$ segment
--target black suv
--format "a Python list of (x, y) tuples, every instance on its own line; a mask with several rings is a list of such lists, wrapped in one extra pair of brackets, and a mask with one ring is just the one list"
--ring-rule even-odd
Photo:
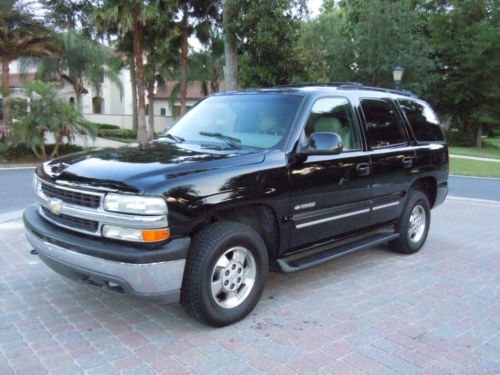
[(249, 313), (259, 300), (269, 269), (289, 273), (315, 266), (351, 252), (386, 243), (394, 250), (408, 254), (418, 251), (426, 240), (430, 223), (430, 209), (443, 202), (447, 194), (448, 151), (438, 119), (430, 106), (410, 93), (346, 83), (316, 84), (216, 94), (204, 99), (161, 136), (149, 143), (76, 154), (47, 162), (37, 169), (33, 180), (39, 204), (25, 211), (24, 220), (28, 238), (42, 260), (57, 272), (79, 281), (117, 292), (169, 301), (179, 301), (190, 315), (205, 323), (222, 326), (239, 320)]

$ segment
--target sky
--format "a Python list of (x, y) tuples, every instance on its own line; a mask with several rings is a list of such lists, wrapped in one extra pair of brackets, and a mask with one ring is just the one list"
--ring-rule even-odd
[(308, 5), (311, 17), (316, 17), (318, 14), (319, 16), (319, 11), (323, 2), (323, 0), (308, 0)]

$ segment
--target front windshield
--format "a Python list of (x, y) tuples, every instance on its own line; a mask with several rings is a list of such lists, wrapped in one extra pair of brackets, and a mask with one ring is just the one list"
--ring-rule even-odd
[(290, 128), (297, 112), (303, 96), (290, 94), (235, 94), (212, 96), (204, 100), (183, 116), (167, 133), (185, 142), (192, 143), (218, 144), (227, 147), (237, 147), (272, 148), (280, 143)]

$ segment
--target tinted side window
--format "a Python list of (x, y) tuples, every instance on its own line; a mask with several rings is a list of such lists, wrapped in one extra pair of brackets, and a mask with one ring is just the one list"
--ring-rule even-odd
[(398, 100), (398, 101), (408, 120), (415, 136), (418, 141), (444, 141), (443, 133), (439, 125), (439, 121), (434, 113), (429, 106), (410, 100)]
[(407, 142), (402, 124), (395, 107), (394, 104), (388, 101), (369, 99), (361, 99), (361, 105), (366, 121), (367, 138), (370, 148), (374, 148), (388, 146)]
[(361, 148), (360, 138), (358, 130), (354, 121), (354, 115), (350, 104), (346, 98), (323, 98), (316, 101), (312, 109), (306, 125), (305, 131), (307, 138), (311, 133), (322, 132), (333, 132), (338, 134), (342, 139), (345, 150), (356, 150)]

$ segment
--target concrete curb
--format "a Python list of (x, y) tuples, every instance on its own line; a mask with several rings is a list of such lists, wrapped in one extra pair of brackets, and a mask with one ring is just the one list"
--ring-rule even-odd
[(469, 202), (474, 203), (482, 203), (489, 204), (500, 205), (500, 201), (491, 200), (472, 198), (463, 197), (453, 196), (447, 196), (446, 200), (453, 200)]
[(34, 169), (37, 167), (35, 166), (24, 166), (20, 167), (15, 166), (11, 167), (0, 167), (0, 170), (15, 170), (30, 169)]
[(0, 224), (3, 224), (12, 221), (17, 220), (22, 218), (22, 213), (23, 215), (24, 210), (15, 210), (17, 211), (12, 211), (2, 214), (0, 214)]
[(474, 176), (460, 175), (450, 174), (449, 177), (467, 178), (476, 179), (496, 180), (500, 181), (500, 178), (494, 177), (486, 177)]
[(490, 158), (481, 157), (469, 156), (464, 155), (450, 154), (450, 157), (453, 158), (467, 159), (472, 160), (490, 162), (495, 162), (500, 163), (500, 159)]

